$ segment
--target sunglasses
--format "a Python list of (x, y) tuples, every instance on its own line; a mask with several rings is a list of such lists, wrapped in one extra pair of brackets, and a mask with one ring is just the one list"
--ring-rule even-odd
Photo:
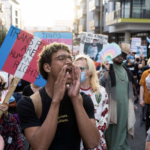
[(78, 68), (82, 71), (86, 69), (89, 69), (89, 67), (76, 67), (77, 70)]

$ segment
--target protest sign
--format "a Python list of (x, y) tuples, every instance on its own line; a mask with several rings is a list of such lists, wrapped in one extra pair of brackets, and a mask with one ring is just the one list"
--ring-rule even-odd
[(131, 45), (131, 52), (135, 52), (136, 54), (137, 50), (137, 46), (141, 46), (141, 38), (132, 38)]
[(109, 44), (100, 51), (99, 54), (97, 62), (101, 62), (99, 63), (103, 62), (107, 61), (106, 60), (111, 63), (112, 63), (112, 59), (113, 59), (118, 56), (122, 53), (121, 49), (119, 45), (115, 43), (110, 43), (112, 44)]
[(46, 82), (38, 72), (37, 59), (38, 61), (38, 55), (41, 51), (43, 47), (44, 46), (48, 44), (48, 43), (44, 41), (37, 37), (35, 37), (32, 35), (16, 27), (12, 26), (11, 26), (3, 43), (0, 50), (0, 70), (4, 71), (15, 76), (16, 77), (27, 81), (35, 84), (42, 87), (44, 86)]
[(143, 56), (147, 57), (147, 46), (137, 46), (137, 54), (138, 56), (145, 55)]
[(72, 54), (73, 56), (78, 54), (80, 49), (81, 48), (77, 45), (76, 45), (74, 46), (73, 47), (73, 53)]
[(34, 36), (38, 37), (43, 40), (50, 44), (51, 43), (55, 42), (59, 43), (63, 43), (69, 46), (69, 48), (72, 52), (72, 44), (73, 46), (72, 37), (72, 32), (34, 32)]
[(94, 34), (83, 32), (85, 33), (83, 33), (79, 36), (81, 37), (80, 44), (80, 54), (84, 54), (83, 53), (90, 56), (94, 61), (97, 61), (98, 57), (98, 53), (107, 45), (108, 40), (108, 36), (104, 35)]

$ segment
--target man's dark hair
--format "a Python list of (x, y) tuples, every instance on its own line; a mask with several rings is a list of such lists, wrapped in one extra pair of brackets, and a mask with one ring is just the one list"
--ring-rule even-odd
[(47, 71), (46, 73), (43, 67), (45, 63), (51, 64), (52, 57), (53, 53), (55, 53), (59, 51), (60, 50), (66, 50), (69, 54), (71, 53), (69, 48), (66, 44), (58, 43), (52, 43), (54, 44), (50, 44), (46, 46), (44, 46), (40, 54), (39, 53), (38, 66), (38, 70), (44, 79), (47, 80), (48, 76), (48, 75)]

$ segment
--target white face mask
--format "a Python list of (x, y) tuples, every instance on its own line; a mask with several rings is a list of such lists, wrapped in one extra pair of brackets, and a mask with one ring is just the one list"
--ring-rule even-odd
[(131, 58), (130, 63), (134, 63), (135, 61), (136, 60), (132, 59)]

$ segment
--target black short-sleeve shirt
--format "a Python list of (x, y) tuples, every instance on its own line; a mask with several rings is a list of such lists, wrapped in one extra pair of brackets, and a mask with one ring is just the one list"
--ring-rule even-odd
[[(58, 122), (56, 133), (54, 138), (49, 148), (49, 150), (66, 150), (64, 149), (71, 150), (79, 150), (80, 148), (80, 143), (81, 139), (78, 128), (74, 110), (73, 106), (70, 99), (66, 93), (63, 99), (60, 103), (60, 107), (59, 111)], [(52, 99), (46, 94), (45, 87), (41, 89), (40, 88), (40, 93), (42, 100), (42, 114), (40, 119), (38, 119), (35, 113), (34, 106), (30, 97), (23, 97), (19, 102), (17, 106), (22, 132), (25, 129), (30, 127), (41, 126), (46, 118), (47, 115), (51, 104)], [(94, 120), (94, 107), (93, 103), (91, 99), (87, 94), (81, 93), (81, 94), (83, 98), (83, 106), (89, 118), (93, 118)]]

